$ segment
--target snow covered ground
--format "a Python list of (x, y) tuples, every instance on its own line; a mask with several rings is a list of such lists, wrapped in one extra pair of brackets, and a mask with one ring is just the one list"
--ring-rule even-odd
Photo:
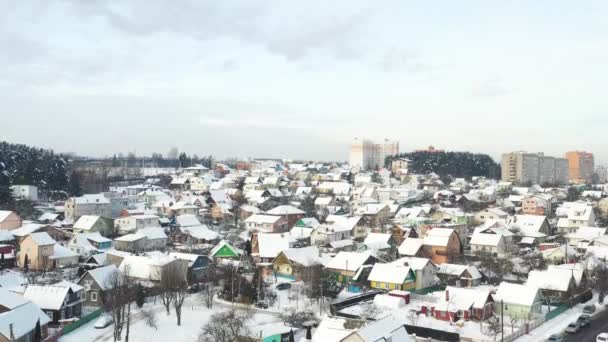
[(551, 320), (544, 323), (540, 326), (530, 332), (530, 334), (522, 336), (515, 341), (520, 342), (528, 342), (543, 341), (553, 334), (562, 334), (570, 322), (576, 321), (578, 317), (583, 313), (583, 307), (595, 303), (597, 311), (592, 316), (596, 315), (605, 310), (605, 306), (598, 303), (597, 293), (589, 302), (577, 305), (559, 315)]
[[(201, 300), (196, 296), (192, 296), (186, 299), (182, 311), (182, 325), (178, 327), (176, 323), (176, 318), (173, 309), (171, 315), (167, 317), (164, 306), (159, 302), (155, 303), (146, 303), (143, 308), (146, 309), (152, 309), (156, 314), (158, 330), (148, 326), (140, 312), (134, 312), (131, 324), (130, 341), (139, 342), (161, 341), (182, 342), (191, 342), (196, 341), (200, 332), (202, 327), (207, 323), (212, 315), (222, 310), (226, 310), (226, 307), (217, 305), (211, 310), (204, 307)], [(59, 342), (108, 341), (113, 341), (113, 330), (112, 326), (102, 329), (94, 329), (95, 320), (69, 334), (60, 338)], [(280, 318), (274, 315), (256, 312), (249, 324), (251, 333), (257, 333), (258, 328), (267, 324), (274, 323), (281, 323)]]

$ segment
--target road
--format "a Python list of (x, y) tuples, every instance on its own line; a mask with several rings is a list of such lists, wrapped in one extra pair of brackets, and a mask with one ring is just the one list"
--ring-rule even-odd
[(598, 334), (602, 332), (608, 332), (608, 310), (607, 310), (600, 313), (592, 319), (591, 324), (584, 328), (578, 333), (573, 335), (568, 335), (565, 339), (565, 341), (570, 342), (595, 342)]

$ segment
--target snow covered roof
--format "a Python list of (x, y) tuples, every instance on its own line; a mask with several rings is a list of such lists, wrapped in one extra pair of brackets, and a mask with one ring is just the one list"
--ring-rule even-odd
[(473, 266), (454, 264), (442, 263), (437, 272), (439, 274), (443, 274), (451, 276), (455, 276), (460, 277), (467, 270), (473, 279), (481, 279), (482, 277), (481, 273), (478, 271), (477, 267)]
[(182, 232), (189, 235), (195, 239), (211, 241), (211, 240), (215, 240), (219, 238), (219, 234), (211, 230), (205, 225), (198, 225), (196, 226), (190, 226), (182, 228)]
[(130, 277), (148, 280), (160, 280), (160, 267), (161, 267), (175, 260), (175, 259), (166, 255), (162, 255), (145, 256), (141, 256), (129, 255), (124, 258), (118, 269), (123, 272), (128, 269), (128, 273)]
[(100, 216), (90, 215), (83, 215), (75, 222), (73, 227), (77, 229), (88, 230), (90, 230), (98, 220), (99, 220)]
[(545, 290), (551, 290), (564, 292), (568, 291), (571, 281), (573, 276), (571, 271), (564, 269), (548, 269), (544, 271), (534, 270), (529, 272), (527, 281), (526, 286), (536, 287)]
[(289, 205), (280, 205), (266, 212), (267, 214), (272, 215), (286, 216), (287, 215), (296, 215), (305, 214), (305, 212), (293, 206)]
[(328, 268), (340, 270), (353, 271), (353, 272), (359, 269), (371, 256), (371, 252), (365, 252), (361, 253), (340, 251), (337, 255), (326, 264), (325, 267)]
[(10, 231), (13, 236), (18, 237), (24, 237), (39, 230), (45, 226), (45, 225), (33, 223), (28, 223), (21, 226), (21, 227)]
[[(46, 212), (39, 217), (38, 216), (38, 221), (54, 221), (59, 218), (59, 214), (56, 213)], [(2, 218), (0, 218), (0, 221), (2, 221)]]
[[(405, 323), (403, 317), (398, 317), (398, 315), (391, 315), (368, 323), (359, 329), (356, 333), (363, 341), (367, 342), (390, 341), (395, 341), (404, 342), (415, 341), (415, 339), (409, 336), (404, 327)], [(374, 297), (378, 299), (378, 296)], [(389, 301), (394, 301), (389, 299)]]
[(431, 263), (430, 259), (417, 257), (403, 257), (398, 259), (391, 262), (393, 264), (404, 265), (409, 266), (412, 270), (416, 271), (424, 269), (429, 263)]
[(346, 328), (348, 320), (344, 318), (324, 316), (316, 329), (313, 334), (312, 339), (313, 342), (340, 341), (352, 333), (355, 327), (350, 328)]
[(200, 221), (199, 221), (195, 215), (192, 215), (188, 214), (186, 215), (178, 215), (176, 218), (176, 222), (180, 227), (197, 226), (201, 225)]
[(539, 295), (539, 290), (537, 287), (525, 285), (510, 283), (503, 281), (499, 286), (496, 292), (493, 296), (496, 302), (502, 300), (508, 304), (513, 304), (527, 306), (534, 306), (536, 297)]
[(579, 227), (575, 233), (571, 233), (567, 235), (568, 238), (583, 239), (591, 241), (592, 240), (603, 236), (607, 233), (607, 228), (603, 227), (604, 228), (596, 227)]
[(310, 247), (296, 248), (289, 248), (282, 251), (285, 256), (290, 260), (295, 262), (303, 266), (307, 267), (321, 264), (320, 254), (318, 248), (315, 246), (308, 246)]
[(406, 238), (399, 247), (397, 252), (401, 255), (411, 256), (415, 256), (417, 254), (424, 243), (424, 240), (419, 238)]
[(368, 277), (368, 280), (371, 281), (382, 282), (394, 284), (403, 284), (410, 274), (411, 270), (410, 266), (405, 266), (401, 264), (396, 264), (392, 263), (386, 264), (376, 263), (373, 267), (371, 272)]
[(0, 288), (0, 306), (10, 306), (10, 311), (0, 313), (0, 332), (8, 341), (11, 337), (11, 325), (14, 338), (20, 339), (34, 329), (39, 320), (41, 325), (47, 325), (50, 321), (49, 317), (34, 303), (4, 289)]
[(116, 266), (112, 264), (107, 266), (100, 267), (92, 270), (86, 271), (94, 280), (99, 286), (103, 290), (104, 290), (110, 287), (110, 279), (115, 273), (119, 272)]
[(88, 204), (92, 203), (101, 204), (110, 204), (110, 203), (109, 199), (104, 196), (102, 195), (104, 194), (85, 194), (85, 195), (78, 197), (74, 197), (74, 202), (77, 204)]
[(440, 246), (444, 247), (448, 245), (450, 237), (454, 231), (453, 229), (445, 228), (434, 228), (428, 231), (427, 231), (426, 235), (423, 240), (424, 245), (431, 246)]
[(258, 248), (258, 253), (260, 258), (275, 258), (280, 252), (285, 250), (289, 248), (289, 243), (295, 240), (288, 234), (280, 233), (257, 233)]
[[(437, 303), (436, 309), (443, 311), (454, 308), (457, 310), (479, 309), (483, 309), (490, 296), (491, 292), (489, 288), (465, 288), (447, 287), (446, 290), (438, 293), (439, 303)], [(446, 300), (449, 295), (449, 301)]]
[(261, 214), (253, 214), (244, 221), (247, 222), (251, 222), (261, 224), (273, 224), (282, 218), (280, 217), (282, 216), (265, 215)]
[(12, 211), (0, 210), (0, 222), (5, 220), (11, 213), (13, 213)]
[(369, 233), (365, 239), (363, 243), (364, 245), (368, 246), (368, 248), (377, 250), (386, 249), (390, 248), (389, 240), (391, 239), (391, 234), (385, 233)]
[(26, 286), (23, 296), (27, 299), (32, 301), (42, 309), (49, 310), (58, 310), (62, 307), (70, 289), (70, 286), (60, 285), (30, 285)]
[(74, 252), (58, 243), (55, 243), (54, 248), (54, 252), (52, 256), (50, 256), (50, 260), (51, 259), (76, 258), (79, 257), (79, 254)]
[(231, 244), (224, 240), (222, 240), (209, 252), (209, 256), (211, 256), (211, 257), (217, 253), (221, 248), (225, 246), (234, 252), (234, 254), (241, 254), (242, 252), (241, 250), (234, 247)]
[(57, 242), (47, 233), (45, 232), (41, 232), (39, 233), (32, 233), (29, 235), (36, 244), (40, 246), (53, 245)]
[(503, 238), (503, 236), (499, 234), (491, 234), (479, 233), (475, 233), (472, 237), (469, 244), (474, 245), (490, 246), (494, 247), (498, 246), (500, 242)]

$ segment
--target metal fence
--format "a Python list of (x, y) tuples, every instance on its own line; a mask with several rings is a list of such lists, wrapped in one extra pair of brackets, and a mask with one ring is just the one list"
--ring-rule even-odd
[(82, 317), (77, 321), (68, 325), (64, 326), (61, 332), (61, 335), (65, 335), (75, 330), (88, 323), (97, 318), (103, 313), (103, 309), (98, 309), (85, 316)]
[(545, 314), (545, 320), (548, 321), (554, 318), (570, 308), (568, 304), (563, 304)]

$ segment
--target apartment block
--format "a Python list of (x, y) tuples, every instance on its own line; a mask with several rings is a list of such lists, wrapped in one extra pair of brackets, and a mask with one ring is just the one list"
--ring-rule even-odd
[(568, 161), (569, 180), (574, 183), (585, 183), (591, 181), (591, 177), (595, 171), (594, 158), (593, 153), (582, 151), (570, 151), (566, 153), (566, 158)]
[(376, 170), (384, 167), (385, 159), (388, 156), (399, 154), (399, 142), (385, 139), (383, 143), (376, 143), (370, 140), (356, 138), (350, 146), (349, 155), (349, 164), (353, 167), (359, 168), (363, 170)]
[(546, 156), (542, 153), (529, 153), (521, 151), (503, 154), (501, 162), (502, 174), (502, 180), (508, 182), (519, 184), (531, 183), (536, 184), (541, 184), (552, 183), (563, 184), (568, 182), (568, 161), (565, 159)]

